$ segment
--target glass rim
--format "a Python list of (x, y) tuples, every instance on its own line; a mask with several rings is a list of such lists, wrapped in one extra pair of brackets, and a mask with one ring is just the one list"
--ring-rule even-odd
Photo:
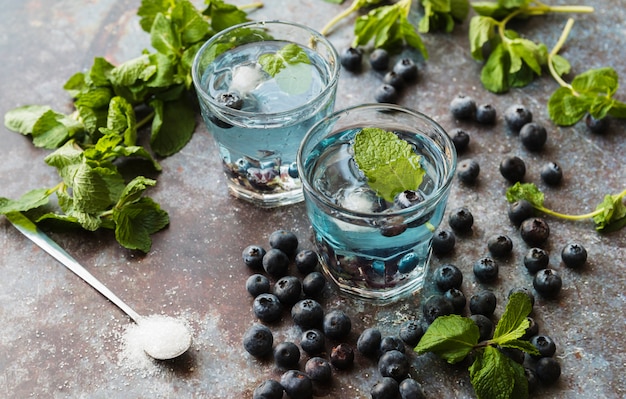
[[(412, 214), (422, 209), (429, 209), (433, 208), (442, 195), (449, 191), (452, 184), (456, 168), (457, 158), (457, 153), (452, 140), (444, 128), (432, 118), (421, 112), (400, 105), (384, 103), (366, 103), (348, 107), (337, 111), (315, 123), (304, 136), (297, 152), (296, 161), (300, 177), (305, 195), (309, 193), (315, 193), (315, 200), (321, 202), (326, 206), (345, 215), (357, 218), (384, 218), (402, 216), (408, 214)], [(304, 158), (303, 154), (304, 146), (315, 133), (318, 128), (329, 120), (337, 118), (344, 114), (357, 110), (364, 110), (366, 109), (376, 109), (384, 111), (396, 111), (416, 117), (423, 120), (432, 125), (444, 141), (445, 146), (450, 149), (450, 166), (442, 184), (425, 200), (409, 207), (387, 212), (365, 212), (352, 210), (341, 207), (330, 201), (326, 196), (318, 195), (319, 191), (314, 189), (308, 178), (304, 178)], [(449, 159), (445, 155), (444, 158)]]
[[(197, 93), (213, 107), (220, 109), (220, 112), (236, 117), (247, 118), (254, 116), (273, 120), (279, 118), (283, 115), (290, 115), (299, 112), (324, 97), (337, 86), (340, 70), (339, 55), (333, 44), (323, 35), (317, 31), (305, 25), (295, 22), (276, 20), (261, 20), (241, 23), (225, 29), (215, 34), (205, 42), (195, 54), (191, 70), (193, 84)], [(317, 42), (321, 42), (330, 52), (336, 62), (327, 62), (331, 75), (329, 81), (325, 84), (323, 89), (315, 97), (303, 104), (289, 110), (277, 112), (260, 114), (256, 112), (244, 111), (226, 107), (222, 104), (218, 103), (199, 83), (201, 80), (199, 69), (201, 54), (209, 47), (225, 35), (239, 29), (254, 27), (262, 27), (267, 25), (284, 26), (300, 29), (309, 33)]]

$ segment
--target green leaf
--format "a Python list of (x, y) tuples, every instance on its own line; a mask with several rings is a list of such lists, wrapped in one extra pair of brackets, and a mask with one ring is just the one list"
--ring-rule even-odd
[(513, 73), (519, 71), (522, 67), (522, 62), (529, 66), (535, 74), (540, 75), (541, 73), (541, 62), (539, 46), (530, 40), (519, 38), (511, 40), (508, 44), (508, 47), (511, 61), (510, 72)]
[(100, 129), (105, 134), (118, 134), (124, 138), (124, 144), (128, 146), (135, 145), (137, 137), (137, 129), (134, 108), (125, 98), (118, 96), (111, 98), (107, 119), (107, 125), (106, 129)]
[(601, 213), (593, 217), (597, 230), (606, 232), (620, 229), (626, 225), (626, 205), (623, 204), (624, 193), (617, 195), (606, 195), (601, 203), (596, 208), (596, 210), (601, 210)]
[(2, 197), (0, 197), (0, 214), (6, 214), (10, 212), (22, 212), (37, 208), (41, 206), (46, 205), (49, 201), (50, 192), (46, 189), (34, 189), (23, 194), (18, 200), (14, 200)]
[(92, 66), (87, 76), (86, 82), (91, 86), (102, 86), (106, 87), (111, 85), (111, 72), (115, 69), (114, 65), (110, 63), (105, 59), (101, 57), (96, 57)]
[(44, 161), (49, 165), (56, 168), (59, 175), (65, 184), (71, 187), (72, 186), (77, 169), (82, 164), (84, 156), (83, 151), (78, 148), (71, 140), (45, 158)]
[(492, 52), (481, 71), (481, 81), (486, 89), (495, 93), (502, 93), (507, 91), (509, 87), (508, 73), (510, 69), (510, 59), (509, 54), (505, 47), (502, 43), (499, 43)]
[(129, 204), (139, 201), (141, 197), (147, 188), (156, 185), (156, 180), (150, 179), (142, 176), (138, 176), (128, 183), (121, 194), (117, 204), (116, 205), (119, 209)]
[(479, 331), (477, 326), (471, 319), (462, 317), (458, 315), (450, 315), (437, 317), (427, 330), (414, 350), (420, 354), (428, 352), (432, 352), (443, 358), (447, 361), (452, 364), (456, 363), (464, 359), (472, 350), (478, 342), (479, 336)]
[(164, 102), (156, 99), (150, 102), (150, 106), (155, 110), (155, 116), (152, 122), (152, 129), (150, 143), (152, 150), (160, 156), (168, 156), (177, 152), (185, 146), (191, 138), (195, 129), (196, 123), (195, 111), (187, 99), (183, 98), (179, 100)]
[(509, 341), (518, 339), (523, 336), (529, 325), (527, 317), (532, 310), (532, 305), (528, 296), (524, 293), (516, 292), (509, 296), (508, 302), (504, 312), (495, 328), (492, 341), (498, 344), (504, 344)]
[(274, 77), (286, 68), (303, 63), (310, 65), (310, 60), (306, 52), (298, 45), (294, 43), (291, 43), (286, 45), (275, 53), (266, 53), (261, 55), (258, 60), (264, 71), (268, 73), (270, 76)]
[(179, 32), (177, 32), (173, 22), (160, 13), (155, 17), (150, 33), (151, 41), (152, 46), (159, 52), (166, 55), (171, 55), (176, 57), (180, 55), (182, 46)]
[(570, 65), (569, 61), (562, 56), (556, 54), (551, 57), (551, 58), (554, 68), (558, 76), (562, 76), (569, 73), (571, 69), (571, 65)]
[(615, 70), (609, 67), (604, 68), (593, 69), (576, 76), (571, 83), (573, 90), (580, 93), (587, 93), (602, 94), (610, 97), (615, 93), (619, 86), (618, 83), (618, 76)]
[(77, 169), (71, 186), (74, 200), (74, 209), (79, 212), (87, 214), (95, 214), (106, 210), (117, 201), (124, 187), (124, 180), (117, 170), (95, 166), (88, 161), (84, 161)]
[(202, 41), (209, 34), (210, 26), (203, 16), (193, 4), (187, 0), (179, 0), (172, 9), (171, 18), (174, 23), (182, 41), (182, 46), (187, 46)]
[(248, 21), (247, 14), (236, 6), (226, 3), (221, 0), (207, 0), (208, 6), (204, 13), (206, 15), (210, 16), (212, 29), (217, 32), (238, 24)]
[(76, 137), (84, 132), (84, 126), (78, 121), (67, 115), (50, 110), (42, 115), (35, 123), (32, 129), (33, 143), (35, 146), (48, 149), (55, 149), (62, 145), (71, 138)]
[(142, 0), (139, 8), (136, 15), (140, 17), (140, 26), (145, 32), (150, 33), (153, 24), (155, 19), (158, 14), (167, 14), (169, 10), (170, 4), (173, 3), (169, 0)]
[(360, 170), (365, 174), (369, 186), (387, 201), (392, 202), (398, 193), (408, 190), (417, 190), (421, 183), (425, 172), (421, 166), (420, 161), (421, 157), (414, 152), (412, 146), (392, 132), (388, 132), (382, 129), (374, 128), (364, 128), (356, 134), (353, 146), (355, 160)]
[(116, 67), (111, 70), (110, 75), (111, 82), (116, 88), (133, 86), (140, 81), (147, 81), (157, 70), (156, 66), (152, 64), (150, 56), (148, 54), (144, 54), (136, 58), (127, 61)]
[(544, 201), (544, 195), (534, 183), (526, 183), (516, 182), (515, 184), (507, 189), (506, 196), (507, 201), (511, 203), (521, 200), (525, 200), (531, 203), (534, 207), (539, 208), (543, 207)]
[(50, 106), (30, 105), (26, 105), (11, 110), (6, 113), (4, 117), (4, 124), (6, 128), (24, 135), (28, 135), (32, 134), (34, 126), (43, 115), (51, 110)]
[(495, 348), (490, 346), (486, 346), (483, 352), (477, 353), (475, 361), (469, 368), (470, 374), (470, 380), (478, 399), (497, 399), (528, 398), (528, 386), (523, 367), (515, 362)]
[(562, 126), (569, 126), (574, 124), (580, 120), (587, 112), (590, 105), (590, 101), (587, 96), (574, 95), (571, 89), (564, 87), (559, 87), (551, 96), (548, 102), (548, 112), (552, 121), (556, 124)]
[(521, 350), (532, 355), (539, 355), (538, 349), (530, 342), (528, 340), (514, 339), (515, 340), (510, 340), (504, 343), (499, 345), (500, 347), (507, 348), (511, 348)]

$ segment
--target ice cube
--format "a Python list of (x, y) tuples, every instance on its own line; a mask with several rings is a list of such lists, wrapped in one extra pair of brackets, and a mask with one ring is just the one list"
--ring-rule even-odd
[(384, 205), (379, 196), (373, 190), (366, 186), (358, 186), (356, 187), (350, 187), (343, 189), (338, 198), (338, 202), (340, 206), (351, 211), (367, 213), (378, 212), (382, 211), (384, 209)]
[(251, 92), (263, 82), (269, 78), (268, 74), (262, 70), (260, 64), (256, 63), (240, 64), (234, 68), (232, 74), (232, 80), (230, 84), (229, 91), (237, 92), (244, 96)]

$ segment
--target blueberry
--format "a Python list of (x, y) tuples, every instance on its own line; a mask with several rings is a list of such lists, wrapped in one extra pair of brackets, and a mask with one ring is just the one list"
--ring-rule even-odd
[(418, 320), (412, 319), (406, 321), (402, 323), (399, 329), (399, 338), (407, 345), (413, 349), (419, 342), (425, 332), (423, 324)]
[(415, 380), (411, 378), (406, 378), (401, 382), (399, 386), (400, 398), (403, 399), (425, 399), (426, 397), (424, 393), (421, 385)]
[(389, 66), (390, 60), (389, 54), (384, 48), (378, 48), (371, 52), (369, 56), (369, 60), (370, 64), (373, 69), (378, 71), (382, 71), (386, 70)]
[(370, 393), (372, 399), (396, 399), (399, 393), (399, 385), (397, 381), (393, 378), (389, 377), (384, 377), (374, 385), (371, 390)]
[(379, 350), (380, 354), (387, 352), (391, 350), (396, 350), (405, 353), (405, 347), (404, 342), (399, 337), (395, 336), (386, 336), (381, 339)]
[(454, 313), (454, 309), (451, 303), (442, 295), (433, 295), (424, 302), (422, 306), (422, 310), (424, 317), (425, 321), (430, 324), (439, 316), (449, 315)]
[(538, 350), (539, 354), (537, 357), (551, 357), (555, 354), (556, 350), (556, 345), (554, 341), (550, 336), (544, 335), (534, 335), (530, 340), (531, 344)]
[(380, 228), (380, 232), (382, 236), (389, 237), (393, 237), (397, 236), (401, 234), (409, 227), (404, 223), (404, 219), (400, 216), (395, 217), (390, 217), (381, 221)]
[(591, 133), (598, 134), (604, 134), (608, 130), (609, 124), (609, 120), (607, 117), (599, 119), (595, 118), (590, 114), (586, 114), (584, 120), (587, 127)]
[(397, 381), (401, 381), (408, 377), (410, 369), (410, 363), (407, 356), (402, 352), (395, 350), (384, 352), (380, 357), (378, 363), (378, 370), (383, 377), (389, 377), (393, 378)]
[(528, 320), (529, 324), (528, 328), (525, 331), (521, 339), (526, 340), (527, 340), (534, 336), (538, 334), (539, 330), (539, 327), (535, 320), (531, 317), (529, 315), (526, 319)]
[(255, 389), (253, 393), (252, 399), (282, 399), (284, 390), (281, 384), (275, 380), (269, 379), (264, 381), (259, 385)]
[(309, 376), (312, 381), (319, 383), (325, 384), (330, 382), (332, 378), (332, 371), (331, 364), (325, 359), (321, 357), (311, 357), (305, 364), (305, 373)]
[(300, 346), (307, 354), (312, 355), (316, 355), (321, 353), (325, 351), (325, 337), (323, 333), (319, 330), (315, 329), (309, 329), (302, 333), (300, 342)]
[(506, 123), (510, 130), (516, 133), (526, 124), (532, 122), (532, 112), (528, 108), (523, 105), (519, 104), (515, 104), (506, 109), (504, 114), (504, 118)]
[(569, 243), (563, 248), (561, 253), (561, 257), (564, 263), (567, 267), (576, 269), (582, 267), (586, 263), (587, 259), (587, 252), (583, 245), (576, 243)]
[(468, 208), (464, 207), (454, 209), (449, 216), (448, 222), (451, 228), (455, 231), (463, 233), (471, 231), (473, 224), (474, 220), (473, 215)]
[(287, 341), (278, 343), (274, 349), (274, 360), (277, 367), (284, 369), (297, 369), (299, 364), (300, 356), (300, 351), (298, 347), (295, 343)]
[(530, 289), (525, 287), (515, 287), (511, 289), (510, 288), (507, 299), (508, 297), (509, 299), (511, 295), (515, 293), (521, 293), (527, 296), (530, 302), (531, 306), (532, 307), (535, 303), (535, 299), (534, 295)]
[(496, 296), (492, 291), (488, 290), (482, 290), (475, 294), (470, 297), (469, 306), (470, 312), (472, 315), (479, 314), (483, 315), (487, 317), (491, 317), (495, 310), (497, 302)]
[(254, 274), (249, 277), (246, 281), (246, 290), (254, 297), (258, 296), (258, 295), (270, 292), (270, 283), (269, 279), (265, 276), (260, 274)]
[(561, 289), (562, 285), (562, 280), (558, 273), (552, 269), (543, 269), (537, 272), (533, 280), (533, 285), (536, 291), (541, 295), (548, 298), (552, 298), (557, 296)]
[(307, 297), (313, 297), (317, 296), (321, 294), (326, 285), (326, 280), (323, 274), (320, 272), (315, 271), (310, 273), (306, 275), (302, 281), (302, 289), (304, 293)]
[(432, 249), (435, 254), (439, 256), (446, 255), (452, 252), (456, 243), (456, 238), (454, 233), (450, 230), (445, 229), (441, 229), (434, 234), (432, 241)]
[(557, 381), (561, 374), (561, 368), (559, 362), (555, 358), (551, 357), (543, 357), (536, 362), (535, 369), (536, 375), (543, 384), (551, 384)]
[(352, 327), (350, 318), (341, 310), (333, 310), (325, 314), (323, 321), (323, 330), (326, 337), (337, 340), (347, 337), (350, 332)]
[(289, 265), (289, 259), (287, 255), (282, 251), (278, 249), (273, 248), (268, 250), (262, 260), (263, 269), (272, 277), (282, 277), (287, 273)]
[(392, 69), (395, 73), (402, 77), (406, 82), (414, 82), (418, 77), (418, 68), (416, 64), (412, 59), (408, 58), (402, 58), (395, 63)]
[(519, 227), (523, 221), (528, 219), (534, 216), (534, 208), (532, 204), (526, 200), (522, 199), (514, 202), (510, 204), (507, 213), (509, 219), (515, 226)]
[(396, 195), (394, 199), (394, 204), (398, 206), (400, 209), (404, 209), (420, 203), (424, 201), (424, 197), (419, 191), (413, 190), (405, 190)]
[(330, 357), (330, 363), (336, 368), (340, 370), (345, 370), (351, 368), (354, 362), (354, 350), (349, 344), (345, 343), (340, 344), (335, 346), (331, 349)]
[(456, 288), (450, 288), (444, 292), (444, 297), (452, 304), (455, 314), (462, 314), (466, 304), (466, 298), (464, 294), (460, 289)]
[(266, 253), (265, 249), (260, 246), (256, 245), (250, 245), (243, 250), (242, 255), (243, 261), (245, 265), (252, 269), (259, 270), (263, 268), (263, 258)]
[(547, 268), (549, 261), (549, 256), (548, 252), (540, 248), (534, 247), (530, 248), (524, 257), (523, 262), (525, 266), (529, 273), (534, 274), (539, 270)]
[(279, 178), (279, 171), (274, 168), (267, 168), (263, 169), (259, 168), (251, 167), (246, 170), (246, 177), (249, 183), (254, 187), (260, 190), (270, 190), (275, 180)]
[(535, 217), (525, 220), (520, 226), (520, 233), (523, 240), (530, 246), (536, 247), (540, 247), (546, 242), (549, 237), (550, 231), (549, 226), (545, 220), (541, 218)]
[(456, 266), (452, 264), (445, 264), (436, 268), (433, 274), (433, 278), (437, 286), (442, 292), (448, 290), (452, 288), (460, 288), (463, 280), (463, 275), (460, 269)]
[(488, 238), (487, 244), (488, 250), (493, 256), (498, 257), (505, 257), (510, 256), (513, 248), (513, 244), (511, 239), (506, 235), (501, 234), (497, 234), (492, 236)]
[(416, 268), (420, 262), (420, 257), (414, 252), (410, 252), (403, 255), (400, 259), (397, 264), (398, 272), (403, 274), (412, 272)]
[(287, 172), (288, 170), (288, 174), (291, 178), (295, 179), (299, 178), (299, 173), (296, 162), (292, 162), (289, 166)]
[[(215, 98), (216, 102), (221, 105), (232, 109), (239, 110), (243, 107), (243, 100), (237, 93), (231, 92), (222, 92), (217, 94)], [(219, 127), (226, 129), (233, 127), (231, 124), (221, 119), (215, 115), (211, 115), (209, 118), (210, 121)]]
[(489, 257), (483, 257), (476, 261), (473, 265), (473, 272), (475, 276), (480, 282), (487, 283), (493, 282), (497, 279), (499, 272), (499, 267), (496, 261)]
[(550, 186), (555, 186), (559, 185), (562, 179), (563, 175), (562, 169), (559, 165), (554, 162), (548, 162), (541, 167), (540, 172), (540, 176), (543, 182)]
[(457, 119), (473, 119), (477, 108), (475, 100), (472, 97), (464, 95), (458, 95), (451, 101), (450, 106), (450, 110), (453, 116)]
[(476, 121), (482, 124), (494, 124), (496, 121), (496, 110), (494, 106), (490, 104), (482, 104), (477, 107), (475, 117)]
[(531, 151), (537, 151), (541, 150), (546, 142), (547, 138), (547, 132), (544, 126), (534, 122), (531, 122), (524, 125), (521, 129), (519, 135), (520, 135), (520, 139), (525, 148)]
[(289, 257), (295, 256), (298, 246), (298, 239), (296, 235), (292, 232), (280, 229), (271, 233), (269, 239), (269, 243), (272, 248), (281, 250)]
[(500, 347), (499, 350), (506, 356), (515, 362), (521, 365), (524, 363), (525, 357), (525, 352), (522, 350), (518, 348), (508, 347)]
[(295, 265), (298, 270), (301, 274), (306, 275), (316, 270), (319, 262), (318, 255), (315, 251), (305, 249), (298, 252), (295, 258)]
[(358, 49), (350, 47), (340, 54), (340, 63), (345, 69), (349, 71), (356, 72), (361, 69), (362, 61), (362, 52)]
[(254, 324), (244, 333), (243, 340), (244, 349), (251, 355), (255, 357), (264, 357), (268, 355), (272, 352), (273, 340), (273, 334), (269, 328), (260, 324)]
[(398, 99), (398, 94), (397, 89), (393, 86), (389, 84), (383, 84), (376, 88), (374, 94), (374, 98), (376, 102), (381, 103), (396, 103)]
[(302, 292), (302, 286), (301, 282), (297, 277), (293, 276), (285, 276), (276, 281), (273, 287), (272, 292), (279, 300), (281, 304), (288, 307), (293, 305), (300, 300)]
[(256, 317), (260, 320), (264, 322), (272, 322), (276, 321), (280, 319), (282, 315), (282, 306), (280, 301), (275, 295), (267, 293), (269, 294), (261, 294), (256, 297), (253, 302), (253, 311)]
[(406, 83), (404, 79), (400, 75), (393, 71), (388, 71), (383, 77), (382, 81), (384, 82), (382, 83), (389, 85), (393, 87), (398, 91), (402, 90), (405, 87)]
[(457, 168), (457, 176), (461, 182), (469, 185), (473, 185), (476, 181), (479, 175), (480, 171), (480, 167), (477, 161), (473, 159), (465, 159), (458, 163)]
[(312, 299), (305, 299), (297, 302), (291, 309), (291, 315), (294, 323), (304, 329), (313, 328), (318, 328), (322, 326), (324, 315), (323, 307), (316, 301)]
[(479, 342), (488, 340), (492, 338), (493, 331), (494, 325), (490, 318), (482, 314), (476, 313), (478, 314), (473, 314), (469, 317), (477, 326), (479, 330)]
[(525, 175), (526, 171), (526, 166), (524, 161), (520, 158), (516, 156), (506, 156), (501, 162), (499, 166), (499, 170), (502, 176), (507, 180), (512, 183), (514, 183), (522, 181)]
[(450, 135), (456, 150), (459, 154), (464, 152), (467, 148), (469, 144), (470, 140), (470, 136), (464, 129), (458, 128), (454, 128), (450, 133)]
[(313, 385), (311, 380), (308, 375), (298, 370), (287, 370), (281, 377), (280, 382), (289, 398), (308, 399), (312, 399), (313, 395)]
[(376, 328), (367, 328), (360, 334), (357, 343), (357, 350), (365, 356), (373, 357), (378, 355), (380, 346), (380, 343), (382, 339), (381, 332)]

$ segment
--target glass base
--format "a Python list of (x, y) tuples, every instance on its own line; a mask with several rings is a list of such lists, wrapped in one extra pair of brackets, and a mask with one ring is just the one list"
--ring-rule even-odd
[(257, 191), (253, 191), (229, 181), (228, 184), (229, 193), (236, 198), (241, 199), (262, 208), (274, 208), (298, 203), (304, 201), (303, 193), (301, 188), (294, 189), (289, 191), (282, 191), (278, 193), (265, 193)]

